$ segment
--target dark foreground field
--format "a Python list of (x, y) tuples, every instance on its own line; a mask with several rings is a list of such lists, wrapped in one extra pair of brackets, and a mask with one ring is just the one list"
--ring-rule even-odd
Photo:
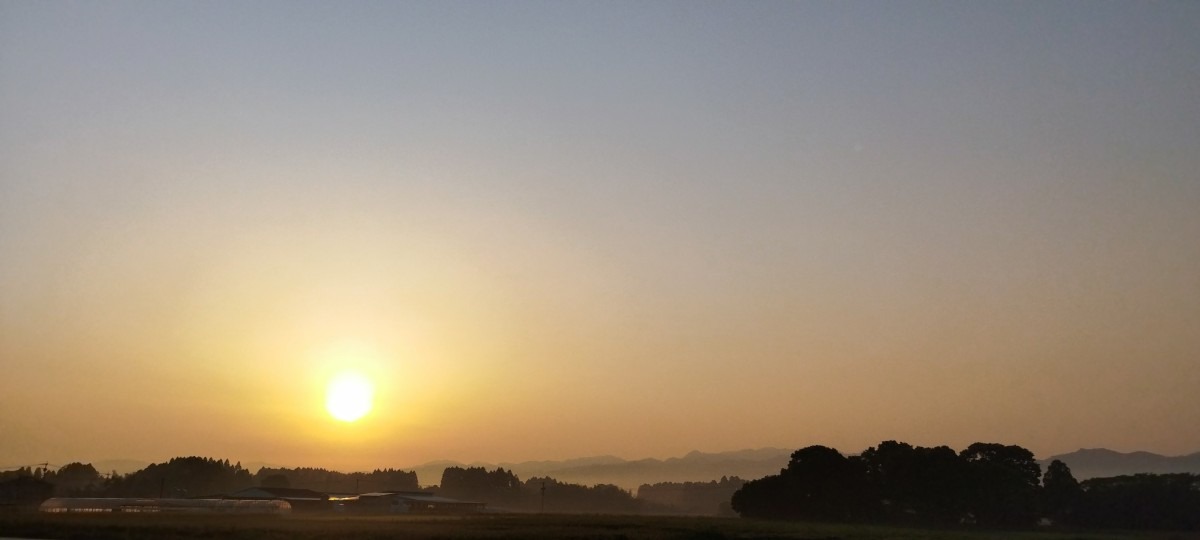
[(32, 515), (0, 516), (0, 538), (129, 540), (218, 539), (270, 540), (277, 539), (317, 540), (336, 539), (366, 540), (383, 539), (488, 539), (513, 538), (642, 539), (754, 539), (937, 540), (986, 540), (1016, 538), (1026, 540), (1199, 540), (1200, 534), (1125, 534), (1115, 533), (935, 531), (886, 527), (799, 523), (781, 523), (722, 518), (607, 516), (553, 516), (501, 515), (466, 517), (314, 517), (306, 516), (272, 517), (145, 515)]

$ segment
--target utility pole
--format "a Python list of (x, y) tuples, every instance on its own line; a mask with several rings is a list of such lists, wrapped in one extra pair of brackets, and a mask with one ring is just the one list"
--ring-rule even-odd
[(545, 507), (545, 498), (546, 488), (544, 479), (541, 483), (540, 494), (540, 509), (539, 513), (544, 513)]

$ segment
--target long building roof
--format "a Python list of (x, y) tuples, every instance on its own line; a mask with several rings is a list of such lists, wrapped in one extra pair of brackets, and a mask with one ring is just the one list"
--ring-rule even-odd
[(376, 492), (362, 494), (358, 497), (394, 497), (407, 500), (433, 503), (444, 504), (467, 504), (477, 505), (485, 503), (471, 501), (465, 501), (443, 497), (431, 493), (419, 492)]

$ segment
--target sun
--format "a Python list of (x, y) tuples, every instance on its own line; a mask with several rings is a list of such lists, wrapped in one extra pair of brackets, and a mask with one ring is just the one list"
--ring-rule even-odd
[(371, 410), (374, 387), (370, 380), (358, 372), (342, 372), (333, 378), (328, 384), (326, 394), (326, 408), (332, 417), (343, 422), (353, 422), (363, 417)]

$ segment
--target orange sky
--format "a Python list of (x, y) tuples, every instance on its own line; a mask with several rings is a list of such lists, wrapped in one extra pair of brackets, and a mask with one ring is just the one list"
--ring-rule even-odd
[[(514, 461), (610, 454), (634, 459), (756, 447), (825, 444), (853, 453), (886, 439), (960, 448), (979, 440), (1024, 445), (1042, 457), (1086, 446), (1176, 454), (1200, 451), (1200, 158), (1197, 5), (997, 4), (942, 10), (935, 4), (391, 4), (217, 3), (1, 4), (0, 15), (0, 466), (126, 458), (154, 461), (184, 455), (345, 469), (406, 466), (436, 459)], [(336, 422), (324, 410), (325, 383), (344, 369), (360, 370), (377, 384), (374, 411), (354, 424)]]

